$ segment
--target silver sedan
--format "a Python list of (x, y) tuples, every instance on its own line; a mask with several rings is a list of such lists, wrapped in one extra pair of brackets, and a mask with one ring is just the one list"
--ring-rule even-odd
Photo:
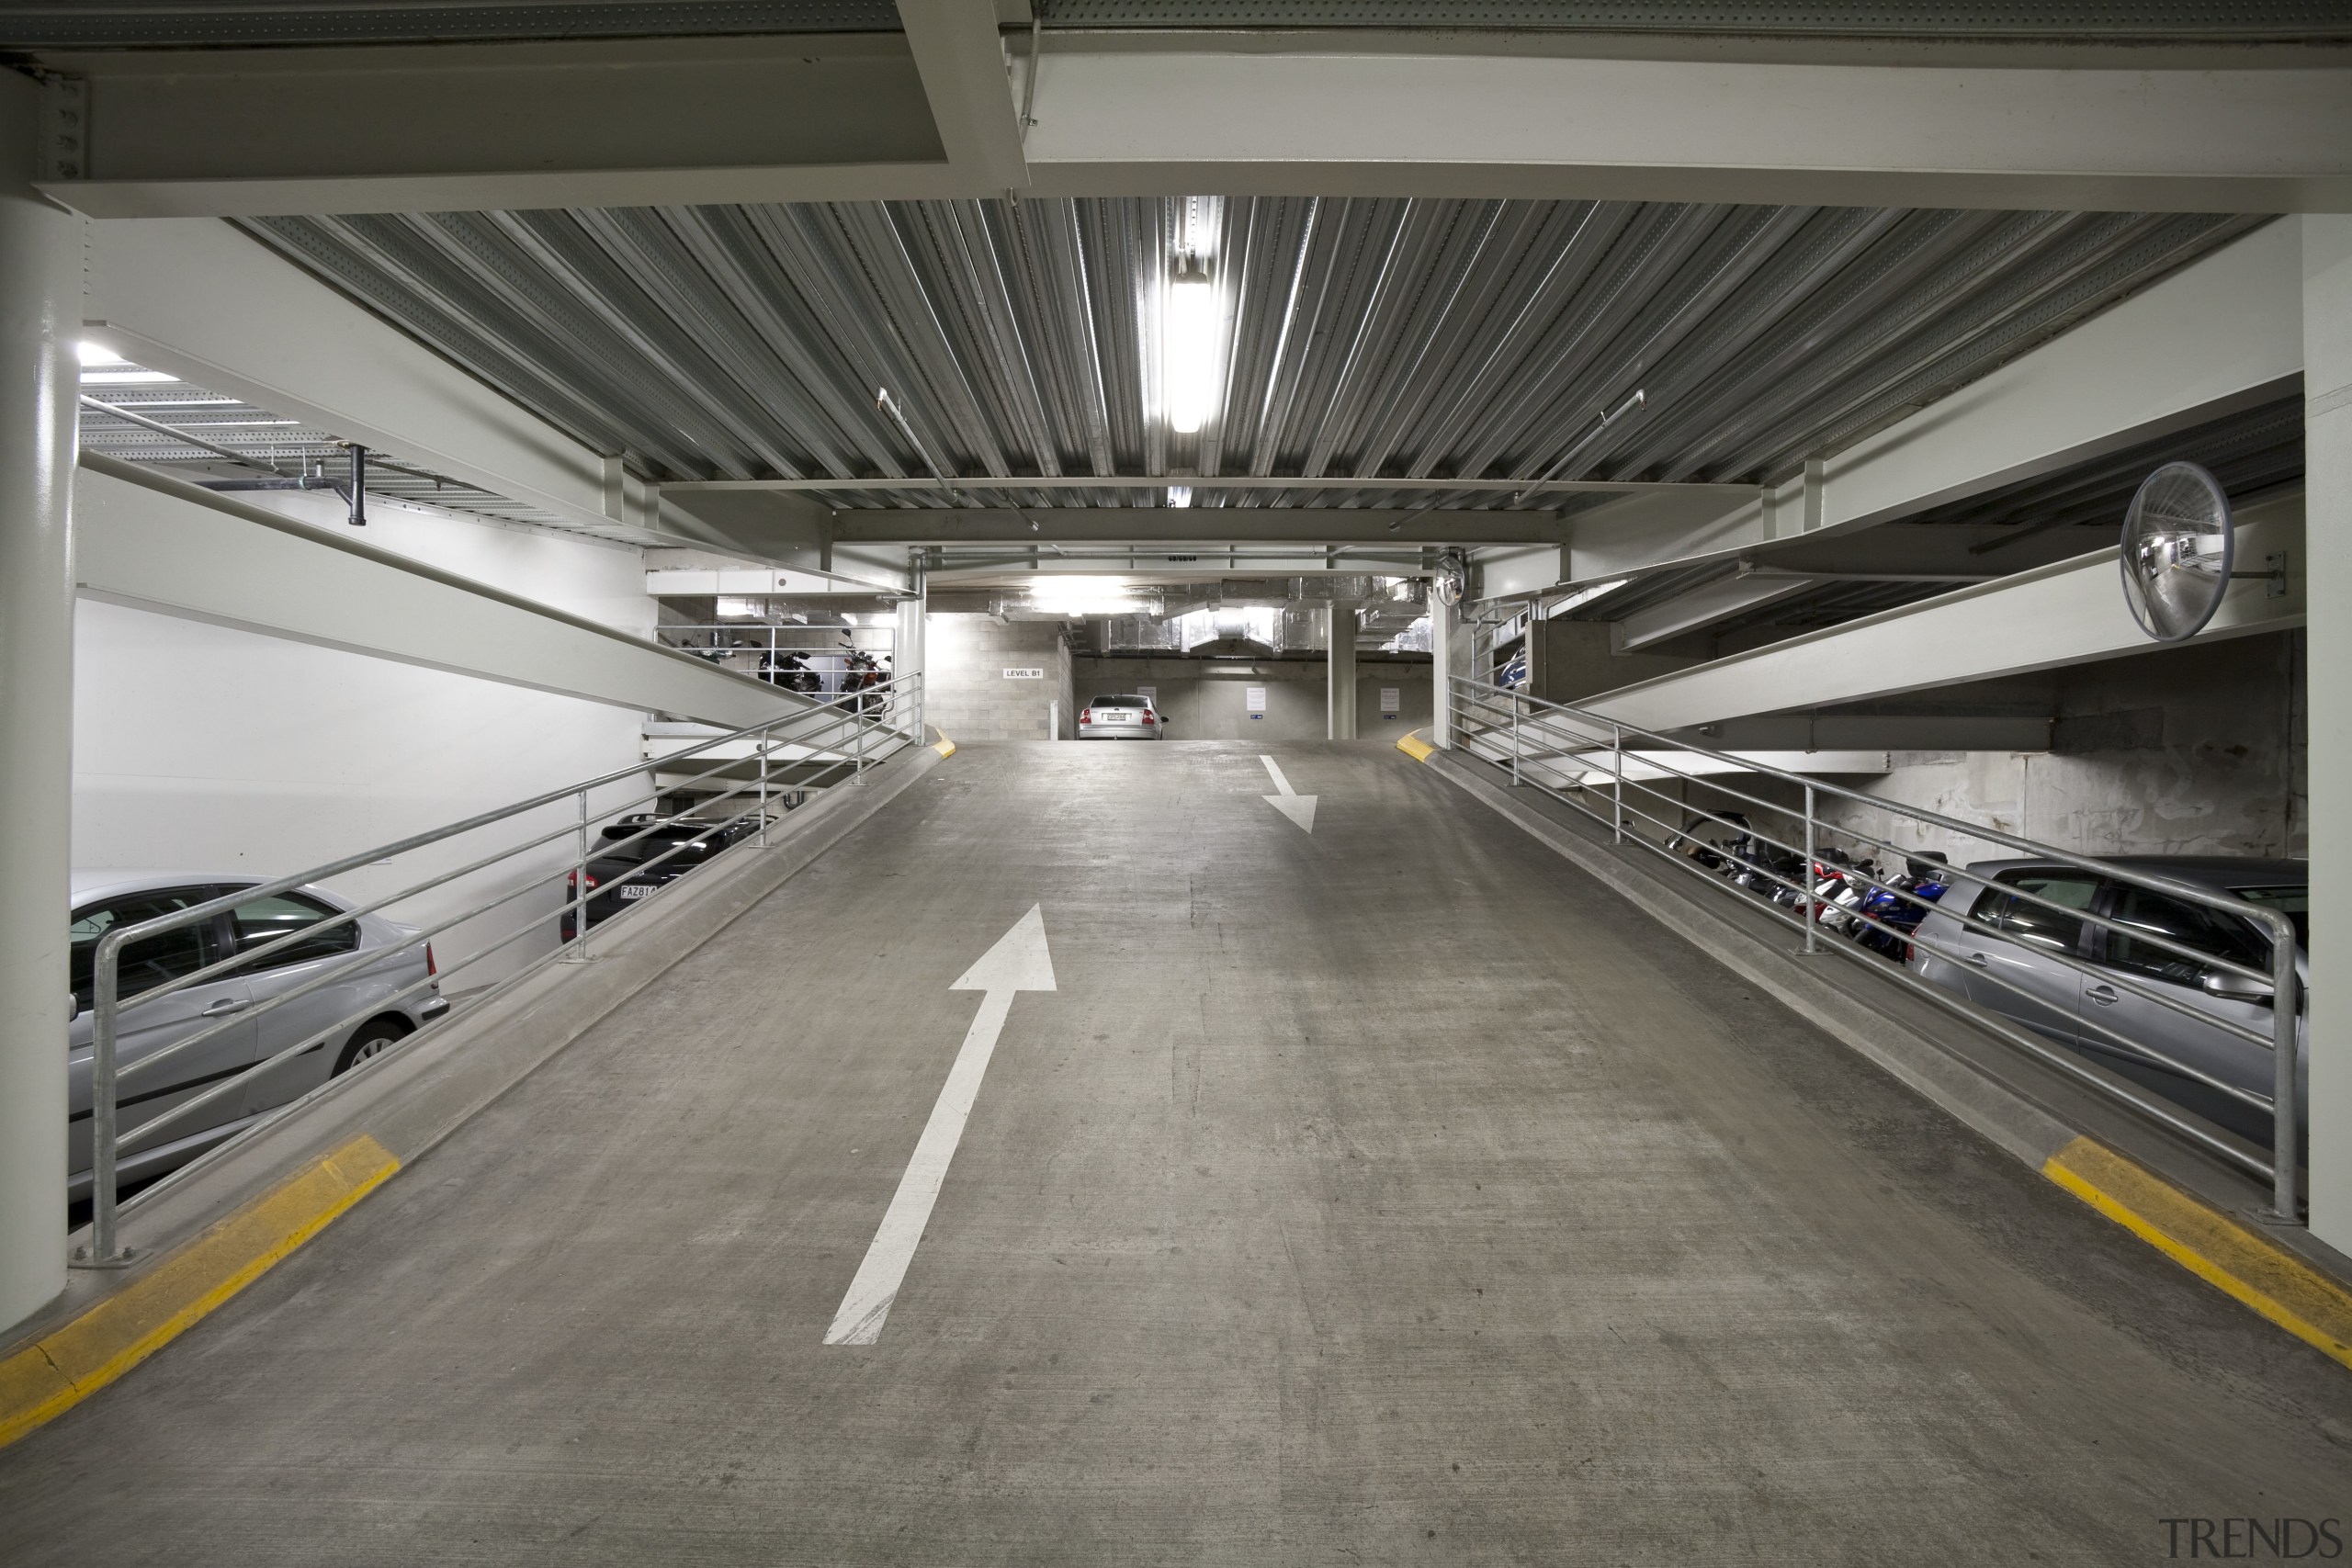
[(1079, 739), (1158, 739), (1165, 733), (1167, 722), (1149, 697), (1133, 694), (1096, 695), (1080, 712), (1078, 728)]
[[(321, 888), (303, 888), (250, 900), (209, 919), (128, 945), (120, 954), (119, 989), (126, 1001), (157, 986), (276, 940), (318, 926), (311, 938), (118, 1014), (118, 1071), (126, 1070), (220, 1021), (253, 1010), (368, 950), (389, 949), (384, 958), (252, 1020), (239, 1021), (120, 1085), (118, 1116), (125, 1148), (118, 1170), (125, 1183), (174, 1169), (337, 1075), (380, 1053), (449, 1010), (435, 982), (402, 997), (397, 994), (434, 975), (430, 944), (402, 947), (414, 931), (374, 914), (327, 927), (352, 904)], [(87, 1197), (91, 1181), (91, 1094), (94, 964), (97, 941), (109, 931), (194, 907), (260, 884), (249, 876), (102, 871), (74, 874), (69, 920), (72, 1000), (68, 1163), (71, 1197)], [(132, 1130), (314, 1034), (319, 1043), (243, 1081), (144, 1146)]]

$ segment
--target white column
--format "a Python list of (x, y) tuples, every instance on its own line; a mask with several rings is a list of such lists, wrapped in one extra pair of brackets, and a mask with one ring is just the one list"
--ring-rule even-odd
[[(926, 674), (927, 579), (919, 559), (910, 562), (910, 585), (915, 595), (898, 604), (891, 672), (898, 679)], [(914, 717), (918, 727), (917, 740), (921, 740), (920, 726), (924, 722), (927, 693), (919, 693)]]
[(2314, 979), (2309, 1037), (2310, 1221), (2313, 1235), (2342, 1251), (2352, 1252), (2352, 821), (2344, 808), (2352, 798), (2352, 215), (2304, 216), (2303, 324), (2307, 485), (2310, 852), (2312, 897), (2310, 968)]
[(1441, 749), (1453, 748), (1453, 701), (1449, 680), (1453, 673), (1454, 643), (1459, 617), (1459, 606), (1443, 604), (1432, 590), (1429, 601), (1432, 665), (1433, 720), (1430, 735), (1430, 742)]
[(0, 863), (6, 864), (10, 896), (0, 901), (0, 1332), (27, 1317), (63, 1289), (67, 1089), (67, 925), (71, 794), (73, 582), (70, 514), (75, 442), (83, 223), (31, 191), (39, 91), (28, 78), (0, 71)]
[(1327, 738), (1332, 740), (1351, 740), (1357, 738), (1357, 675), (1355, 653), (1356, 605), (1352, 601), (1334, 601), (1327, 606), (1327, 705), (1328, 713)]

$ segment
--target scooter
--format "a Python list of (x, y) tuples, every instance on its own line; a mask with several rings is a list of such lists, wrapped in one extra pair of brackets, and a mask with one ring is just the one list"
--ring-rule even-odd
[(1908, 937), (1924, 919), (1929, 906), (1939, 900), (1951, 885), (1943, 879), (1948, 858), (1939, 852), (1928, 852), (1905, 860), (1905, 874), (1893, 879), (1864, 902), (1860, 911), (1879, 924), (1862, 926), (1856, 939), (1860, 945), (1902, 964), (1907, 964), (1912, 948)]

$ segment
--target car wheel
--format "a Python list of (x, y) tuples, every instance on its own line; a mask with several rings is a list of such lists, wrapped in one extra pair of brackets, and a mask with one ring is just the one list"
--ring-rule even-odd
[(378, 1020), (364, 1026), (344, 1048), (334, 1070), (335, 1077), (343, 1074), (360, 1063), (383, 1054), (411, 1032), (402, 1025), (390, 1020)]

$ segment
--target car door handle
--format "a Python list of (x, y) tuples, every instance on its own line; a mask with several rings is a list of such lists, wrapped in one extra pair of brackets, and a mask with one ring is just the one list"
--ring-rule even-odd
[(1964, 954), (1965, 963), (1981, 968), (1989, 967), (1989, 962), (1985, 954), (1979, 953)]
[(2092, 1000), (2103, 1006), (2112, 1004), (2120, 999), (2120, 993), (2113, 988), (2103, 984), (2088, 987), (2085, 994)]
[(201, 1016), (209, 1018), (221, 1017), (244, 1010), (251, 1005), (248, 1000), (234, 998), (222, 998), (201, 1010)]

